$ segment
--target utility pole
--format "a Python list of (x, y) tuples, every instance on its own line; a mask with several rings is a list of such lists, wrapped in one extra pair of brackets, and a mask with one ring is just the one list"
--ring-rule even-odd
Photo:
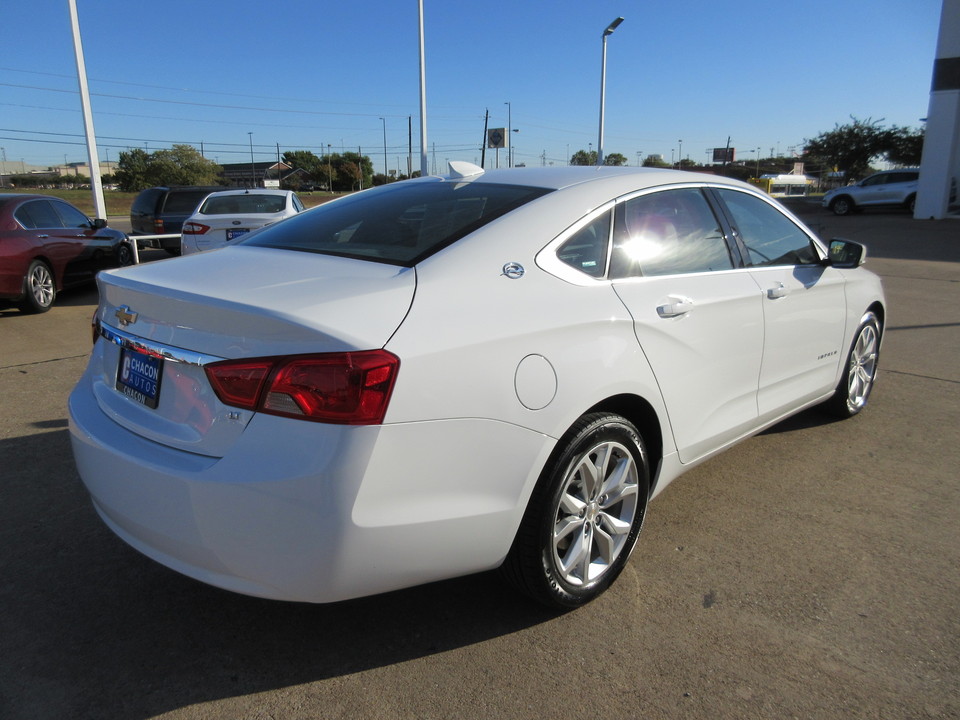
[(94, 128), (81, 39), (76, 4), (76, 0), (68, 0), (69, 10), (73, 35), (75, 55), (78, 74), (78, 80), (87, 146), (95, 214), (97, 218), (106, 220), (107, 216), (101, 181)]

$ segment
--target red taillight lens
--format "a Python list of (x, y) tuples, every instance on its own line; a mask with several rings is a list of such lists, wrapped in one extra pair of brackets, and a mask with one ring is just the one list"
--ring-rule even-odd
[(192, 222), (185, 222), (182, 228), (182, 234), (200, 235), (204, 234), (210, 230), (210, 227), (200, 223)]
[(164, 221), (161, 219), (154, 219), (154, 229), (157, 234), (164, 234)]
[(265, 413), (331, 423), (361, 425), (382, 423), (399, 368), (399, 358), (384, 350), (358, 352), (216, 362), (204, 368), (218, 397), (226, 404)]

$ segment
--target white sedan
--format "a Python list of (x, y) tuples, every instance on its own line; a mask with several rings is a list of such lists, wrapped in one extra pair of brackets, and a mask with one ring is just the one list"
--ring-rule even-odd
[(465, 163), (451, 163), (451, 175), (401, 182), (349, 196), (271, 227), (217, 252), (100, 273), (93, 356), (69, 400), (72, 444), (80, 474), (105, 524), (142, 553), (192, 578), (249, 595), (310, 602), (338, 601), (499, 567), (520, 590), (550, 606), (575, 607), (601, 594), (621, 572), (639, 535), (649, 501), (677, 476), (718, 452), (804, 408), (819, 404), (844, 417), (864, 408), (875, 380), (886, 310), (880, 281), (862, 266), (864, 246), (838, 239), (826, 245), (779, 204), (745, 184), (717, 177), (654, 169), (572, 168), (485, 171)]
[(216, 191), (207, 196), (192, 215), (184, 222), (181, 237), (181, 254), (185, 255), (222, 247), (241, 238), (249, 232), (295, 215), (305, 209), (295, 192), (287, 190), (259, 189)]

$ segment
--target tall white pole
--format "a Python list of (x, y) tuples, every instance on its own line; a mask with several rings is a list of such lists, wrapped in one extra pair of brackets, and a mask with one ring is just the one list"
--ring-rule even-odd
[(426, 97), (425, 82), (425, 65), (424, 42), (423, 13), (423, 0), (418, 0), (419, 10), (419, 46), (420, 80), (420, 134), (421, 156), (421, 176), (425, 178), (428, 174), (427, 139)]
[(77, 12), (75, 0), (68, 0), (72, 29), (84, 125), (87, 144), (88, 158), (95, 213), (96, 217), (105, 220), (107, 216), (104, 201), (91, 107), (89, 94)]
[(602, 56), (601, 79), (600, 97), (599, 130), (597, 160), (597, 165), (602, 167), (603, 163), (604, 122), (605, 108), (605, 86), (606, 64), (606, 50), (607, 38), (623, 21), (624, 17), (617, 17), (604, 31), (602, 37)]

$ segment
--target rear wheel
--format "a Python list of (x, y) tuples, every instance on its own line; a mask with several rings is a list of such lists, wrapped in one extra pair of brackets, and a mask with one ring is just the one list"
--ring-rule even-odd
[(559, 453), (545, 469), (535, 489), (513, 545), (502, 569), (503, 574), (519, 589), (542, 603), (558, 608), (577, 607), (593, 599), (606, 590), (621, 572), (638, 538), (645, 514), (650, 482), (649, 465), (646, 449), (637, 429), (620, 415), (596, 413), (582, 417), (561, 440)]
[(879, 320), (873, 312), (868, 312), (862, 319), (849, 353), (843, 375), (833, 397), (825, 403), (825, 409), (838, 417), (845, 418), (858, 414), (866, 405), (876, 379), (881, 334)]
[(48, 265), (41, 260), (33, 260), (28, 268), (24, 281), (24, 297), (19, 304), (21, 311), (27, 313), (40, 313), (48, 311), (54, 302), (56, 295), (56, 287), (52, 273)]
[(907, 209), (912, 213), (915, 211), (916, 200), (916, 196), (915, 194), (908, 197), (905, 203)]

